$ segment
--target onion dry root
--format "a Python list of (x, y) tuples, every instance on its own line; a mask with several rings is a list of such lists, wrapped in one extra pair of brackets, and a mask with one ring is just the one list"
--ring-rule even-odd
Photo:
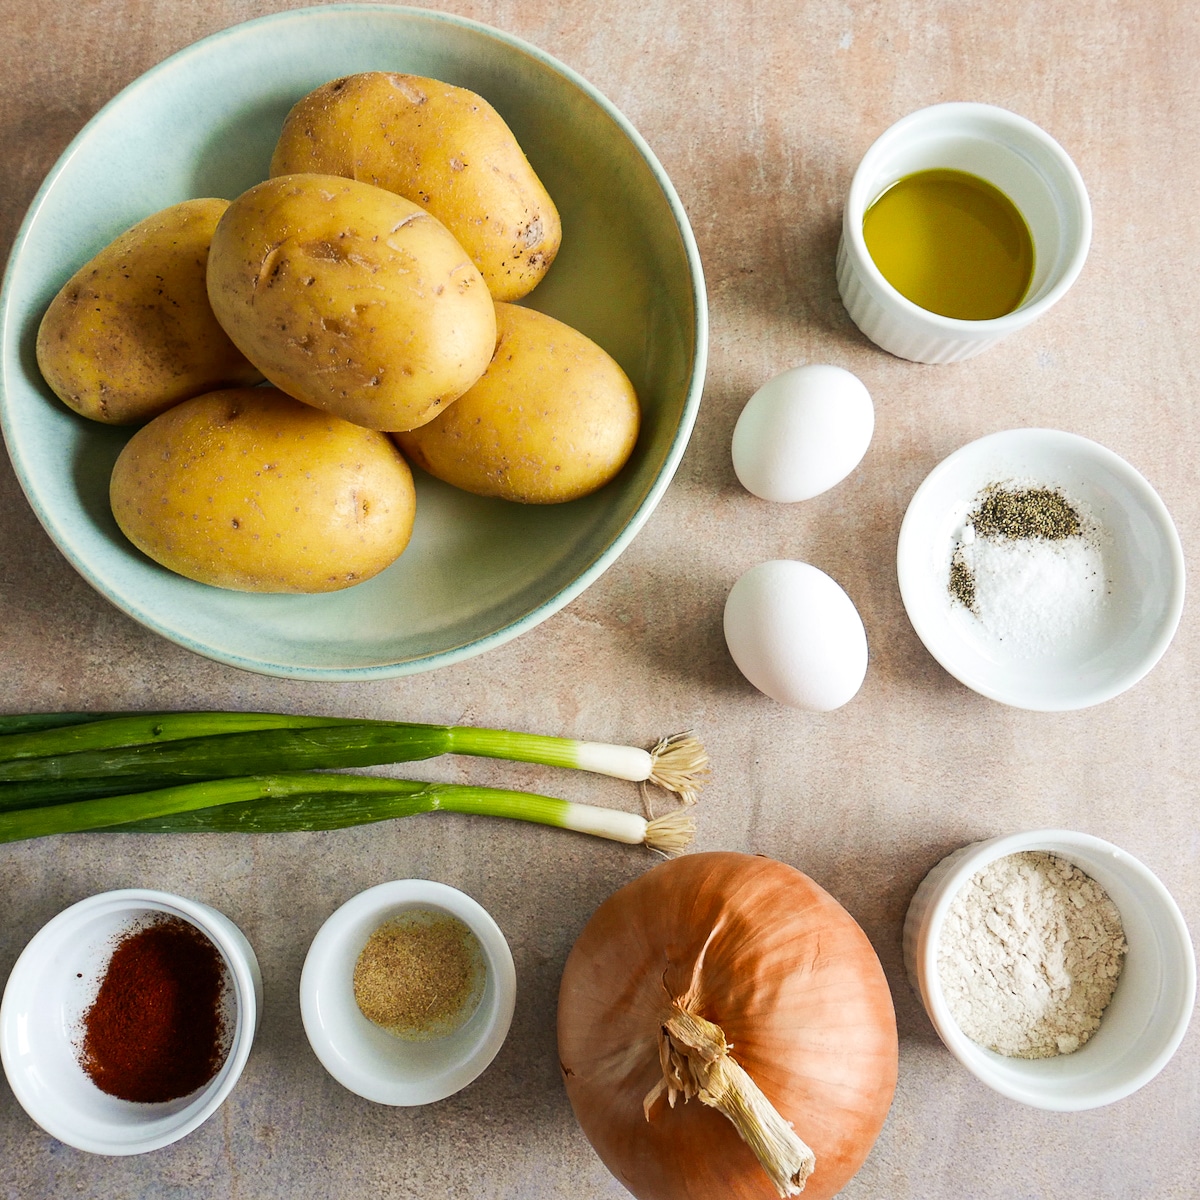
[(800, 1193), (815, 1167), (815, 1154), (799, 1137), (729, 1052), (733, 1050), (719, 1027), (676, 1003), (660, 1032), (660, 1060), (664, 1075), (643, 1101), (643, 1112), (649, 1122), (654, 1104), (665, 1091), (671, 1108), (681, 1093), (685, 1100), (696, 1098), (725, 1115), (755, 1155), (783, 1199)]

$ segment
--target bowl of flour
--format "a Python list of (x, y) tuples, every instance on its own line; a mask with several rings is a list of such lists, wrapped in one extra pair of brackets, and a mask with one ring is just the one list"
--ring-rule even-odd
[(943, 1043), (977, 1078), (1007, 1097), (1045, 1110), (1078, 1111), (1113, 1103), (1145, 1085), (1165, 1066), (1184, 1036), (1196, 998), (1196, 969), (1193, 945), (1180, 910), (1162, 883), (1146, 866), (1116, 846), (1085, 833), (1048, 829), (997, 837), (963, 847), (938, 863), (921, 883), (908, 910), (903, 934), (906, 971)]
[(1161, 658), (1177, 629), (1184, 599), (1184, 560), (1178, 534), (1164, 503), (1143, 476), (1111, 450), (1078, 435), (1046, 429), (1016, 429), (988, 435), (959, 449), (936, 467), (915, 492), (901, 527), (897, 552), (898, 583), (909, 619), (927, 649), (952, 676), (982, 695), (1021, 708), (1043, 711), (1077, 710), (1110, 699), (1139, 681)]

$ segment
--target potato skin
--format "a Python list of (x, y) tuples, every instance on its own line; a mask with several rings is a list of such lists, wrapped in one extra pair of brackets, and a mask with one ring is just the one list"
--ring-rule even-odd
[(48, 385), (69, 407), (86, 417), (113, 425), (144, 422), (182, 400), (222, 386), (252, 385), (263, 377), (236, 348), (211, 312), (206, 289), (206, 268), (212, 235), (229, 202), (205, 197), (180, 203), (147, 217), (110, 243), (70, 278), (51, 303), (39, 327), (36, 350), (39, 367)]
[(232, 203), (216, 229), (209, 258), (208, 291), (213, 310), (232, 339), (272, 383), (296, 398), (373, 430), (407, 430), (430, 420), (468, 388), (488, 365), (495, 343), (495, 309), (481, 275), (446, 228), (417, 205), (378, 187), (339, 177), (301, 174), (277, 177), (255, 186)]
[(181, 403), (137, 431), (118, 457), (110, 482), (110, 498), (116, 522), (131, 542), (156, 562), (188, 578), (219, 587), (249, 592), (314, 593), (343, 589), (378, 574), (401, 554), (410, 538), (416, 505), (411, 471), (387, 437), (305, 405), (272, 388), (219, 390)]
[(640, 426), (640, 411), (634, 388), (619, 365), (601, 348), (583, 334), (549, 316), (516, 305), (496, 304), (499, 334), (495, 355), (481, 379), (438, 419), (418, 429), (394, 437), (409, 459), (439, 479), (473, 493), (526, 503), (559, 503), (587, 495), (612, 479), (632, 454)]
[(556, 208), (506, 123), (488, 102), (471, 91), (424, 77), (386, 72), (368, 72), (331, 81), (299, 100), (286, 120), (271, 163), (271, 175), (305, 171), (344, 175), (391, 190), (427, 208), (452, 231), (481, 271), (495, 300), (514, 301), (530, 292), (548, 271), (561, 242), (561, 221)]

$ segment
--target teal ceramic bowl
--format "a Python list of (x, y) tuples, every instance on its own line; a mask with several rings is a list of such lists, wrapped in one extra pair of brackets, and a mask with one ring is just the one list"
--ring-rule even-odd
[[(0, 301), (0, 419), (16, 473), (39, 520), (74, 567), (111, 602), (154, 631), (202, 655), (249, 670), (294, 678), (361, 679), (422, 671), (473, 656), (529, 630), (581, 593), (626, 547), (658, 503), (680, 461), (699, 406), (706, 361), (707, 311), (699, 253), (678, 196), (651, 151), (625, 118), (586, 81), (539, 50), (496, 30), (450, 15), (388, 6), (341, 5), (283, 12), (231, 28), (177, 53), (122, 91), (80, 133), (43, 184), (16, 239)], [(131, 431), (87, 422), (62, 406), (40, 379), (35, 360), (36, 329), (47, 304), (73, 272), (119, 233), (155, 210), (194, 196), (234, 197), (265, 177), (282, 120), (296, 99), (328, 79), (374, 68), (436, 77), (483, 94), (506, 119), (562, 213), (563, 246), (548, 276), (525, 302), (585, 332), (618, 360), (638, 390), (644, 425), (633, 457), (616, 481), (587, 498), (559, 506), (524, 506), (474, 497), (419, 474), (417, 516), (412, 541), (401, 559), (379, 576), (345, 591), (311, 596), (263, 595), (220, 590), (175, 576), (143, 556), (123, 538), (108, 509), (108, 482), (113, 462)]]

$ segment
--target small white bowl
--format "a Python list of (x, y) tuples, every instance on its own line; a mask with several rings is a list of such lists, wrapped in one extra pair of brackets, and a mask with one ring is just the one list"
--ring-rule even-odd
[[(1092, 223), (1090, 203), (1081, 175), (1065, 151), (1051, 136), (1023, 117), (992, 105), (955, 102), (931, 106), (912, 113), (885, 131), (868, 150), (855, 173), (844, 209), (842, 238), (836, 255), (839, 290), (848, 313), (864, 334), (880, 347), (900, 357), (927, 363), (945, 363), (968, 359), (1037, 319), (1064, 295), (1081, 270), (1090, 246)], [(996, 319), (972, 321), (946, 317), (915, 305), (890, 284), (871, 258), (862, 230), (866, 210), (888, 187), (910, 174), (936, 168), (958, 169), (989, 181), (1011, 199), (1022, 214), (1033, 237), (1035, 253), (1034, 275), (1025, 298), (1015, 310)]]
[[(1056, 1111), (1081, 1111), (1118, 1101), (1145, 1085), (1164, 1067), (1181, 1042), (1189, 1022), (1196, 995), (1196, 964), (1192, 943), (1181, 912), (1164, 886), (1145, 865), (1110, 843), (1083, 833), (1051, 829), (1002, 836), (969, 845), (944, 858), (921, 882), (907, 912), (903, 937), (905, 969), (937, 1032), (952, 1054), (980, 1080), (1007, 1097), (1038, 1108)], [(1120, 912), (1128, 950), (1115, 994), (1094, 1035), (1075, 1053), (1043, 1059), (1020, 1059), (999, 1055), (966, 1037), (950, 1013), (938, 974), (938, 944), (949, 906), (959, 889), (976, 873), (998, 858), (1029, 851), (1047, 851), (1072, 862), (1102, 887)]]
[[(1040, 711), (1063, 711), (1087, 707), (1112, 698), (1142, 679), (1162, 657), (1178, 626), (1184, 600), (1185, 566), (1178, 534), (1165, 506), (1148, 481), (1114, 452), (1078, 435), (1046, 429), (1018, 429), (988, 435), (957, 450), (937, 466), (915, 492), (900, 528), (897, 555), (899, 589), (910, 621), (929, 652), (953, 677), (982, 695), (1016, 707)], [(987, 485), (1010, 480), (1059, 489), (1082, 506), (1101, 531), (1100, 553), (1111, 591), (1095, 620), (1056, 644), (1053, 651), (1033, 656), (1019, 648), (1004, 650), (963, 606), (952, 602), (949, 591), (949, 564), (956, 533)]]
[[(358, 894), (332, 914), (315, 936), (303, 966), (300, 988), (301, 1016), (312, 1048), (327, 1071), (347, 1089), (373, 1102), (401, 1106), (421, 1105), (444, 1099), (468, 1085), (491, 1064), (508, 1034), (515, 1006), (516, 980), (512, 955), (503, 934), (491, 916), (473, 898), (447, 885), (427, 880), (410, 879), (387, 882)], [(371, 1022), (358, 1008), (353, 991), (353, 972), (358, 958), (372, 933), (383, 923), (413, 909), (439, 910), (461, 919), (480, 941), (487, 971), (484, 994), (475, 1013), (461, 1028), (444, 1037), (422, 1042), (403, 1041)]]
[[(233, 1090), (245, 1066), (258, 1025), (262, 999), (262, 980), (255, 954), (243, 934), (227, 917), (205, 904), (156, 890), (124, 889), (95, 895), (60, 912), (32, 938), (14, 965), (0, 1005), (0, 1058), (14, 1094), (29, 1116), (50, 1135), (77, 1149), (103, 1155), (131, 1155), (161, 1148), (192, 1132), (216, 1111)], [(127, 1102), (99, 1091), (77, 1060), (81, 1020), (96, 993), (119, 935), (152, 913), (164, 913), (192, 923), (218, 948), (228, 969), (231, 985), (227, 1017), (232, 1023), (231, 1046), (223, 1066), (202, 1090), (174, 1101), (154, 1104)]]

